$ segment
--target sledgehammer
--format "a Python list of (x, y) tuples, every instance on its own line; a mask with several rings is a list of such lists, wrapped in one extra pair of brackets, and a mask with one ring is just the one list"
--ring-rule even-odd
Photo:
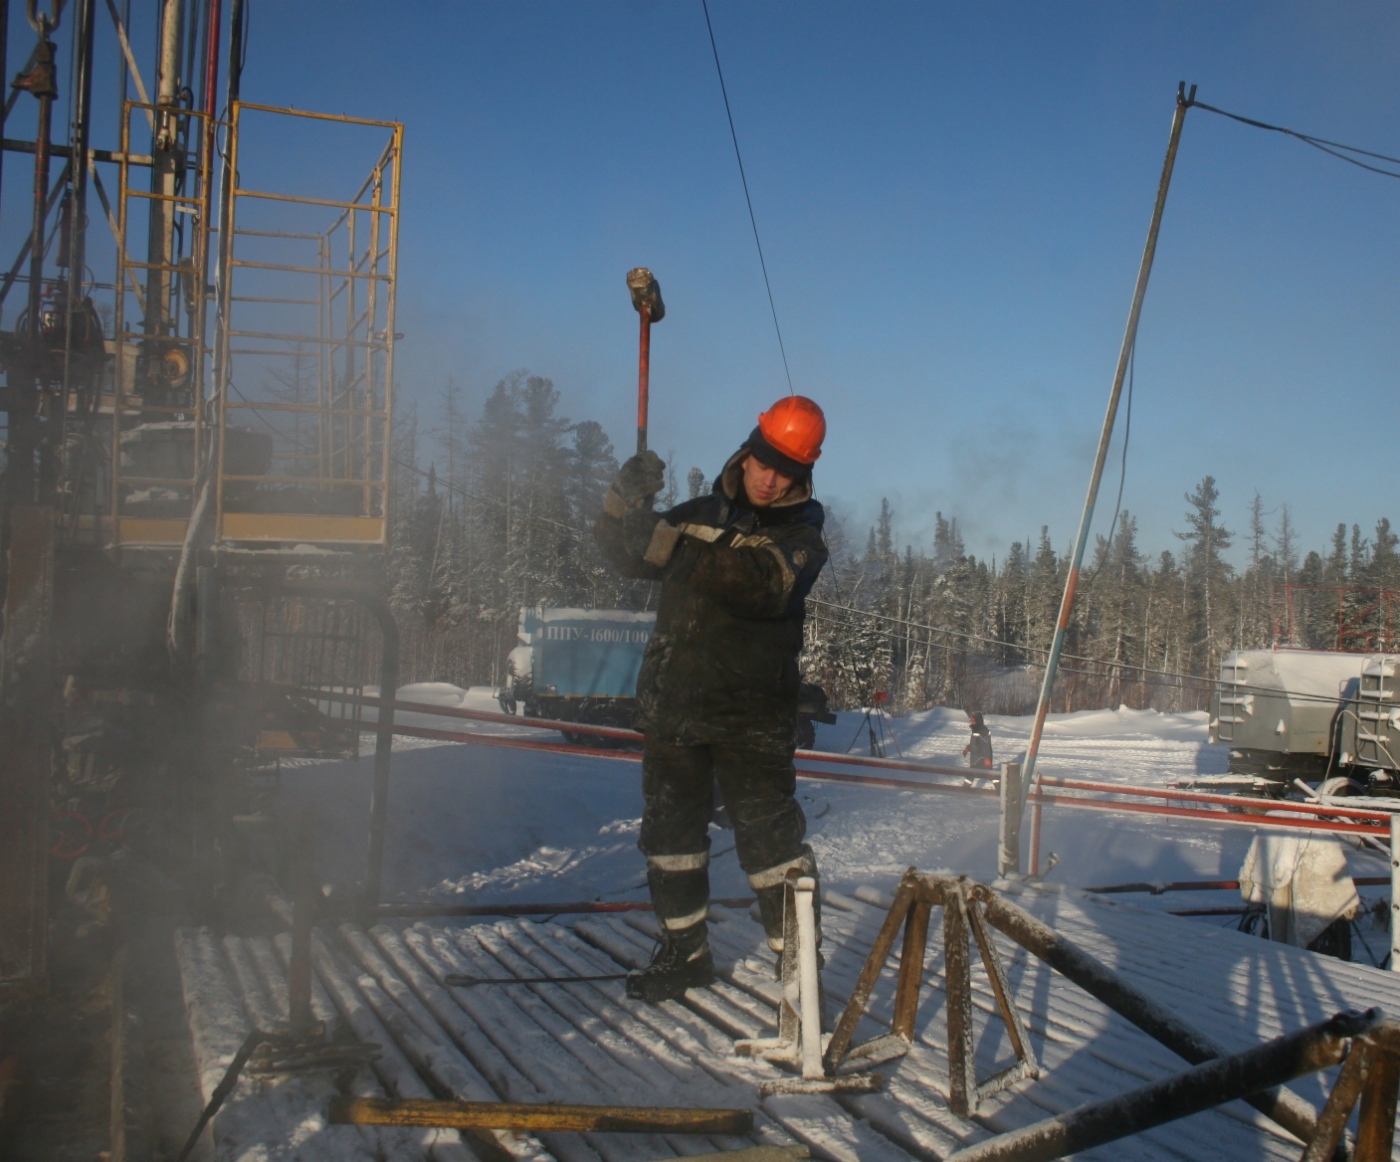
[(649, 269), (641, 267), (630, 270), (626, 277), (633, 304), (640, 317), (637, 454), (647, 451), (650, 326), (664, 318), (665, 310), (659, 285)]

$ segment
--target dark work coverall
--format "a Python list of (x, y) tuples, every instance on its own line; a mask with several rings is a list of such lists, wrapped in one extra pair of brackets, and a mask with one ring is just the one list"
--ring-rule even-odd
[(711, 493), (662, 513), (629, 507), (611, 492), (594, 534), (606, 559), (624, 575), (661, 581), (657, 621), (638, 676), (638, 728), (645, 736), (643, 767), (644, 810), (639, 847), (647, 857), (649, 886), (659, 922), (675, 933), (705, 921), (709, 895), (709, 827), (716, 781), (733, 825), (738, 859), (757, 895), (771, 945), (781, 948), (783, 881), (791, 868), (816, 876), (814, 854), (805, 842), (805, 817), (795, 798), (794, 752), (805, 599), (828, 556), (821, 534), (825, 514), (807, 482), (798, 483), (778, 505), (751, 507), (743, 491), (741, 465), (748, 451), (741, 449), (726, 465)]

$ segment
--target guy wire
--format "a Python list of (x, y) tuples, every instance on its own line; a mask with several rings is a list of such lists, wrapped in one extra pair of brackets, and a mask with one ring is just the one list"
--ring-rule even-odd
[(707, 0), (701, 0), (724, 104), (733, 143), (759, 259), (790, 394), (795, 395), (770, 281), (762, 248), (733, 118), (711, 21)]

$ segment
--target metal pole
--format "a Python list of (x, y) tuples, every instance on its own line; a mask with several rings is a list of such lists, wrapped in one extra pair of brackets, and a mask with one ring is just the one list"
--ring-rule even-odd
[(1292, 1034), (1281, 1036), (1253, 1049), (1198, 1065), (1193, 1069), (1100, 1102), (992, 1138), (948, 1155), (948, 1162), (1045, 1162), (1075, 1154), (1250, 1095), (1335, 1065), (1342, 1060), (1350, 1040), (1361, 1036), (1381, 1018), (1380, 1010), (1373, 1009), (1366, 1013), (1346, 1012)]
[(294, 907), (290, 958), (288, 973), (289, 1005), (289, 1022), (294, 1035), (308, 1031), (312, 1020), (311, 997), (311, 946), (317, 888), (314, 858), (314, 811), (307, 806), (300, 814), (295, 860)]
[[(0, 0), (0, 82), (8, 78), (8, 37), (9, 15), (9, 0)], [(0, 189), (3, 189), (3, 158), (4, 150), (0, 148)], [(0, 112), (0, 132), (2, 132), (5, 118)]]
[[(1051, 698), (1059, 660), (1073, 609), (1075, 594), (1101, 479), (1116, 419), (1116, 414), (1129, 361), (1136, 339), (1138, 325), (1186, 111), (1194, 101), (1196, 86), (1192, 86), (1188, 96), (1183, 82), (1178, 87), (1177, 100), (1165, 159), (1150, 225), (1099, 443), (1090, 484), (1080, 523), (1039, 697), (1034, 726), (1023, 769), (1023, 798), (1036, 783), (1036, 759)], [(1038, 802), (1033, 810), (1030, 864), (1031, 875), (1039, 874), (1039, 835), (1040, 807)]]
[(649, 406), (649, 358), (651, 314), (649, 305), (643, 305), (640, 310), (639, 371), (638, 394), (637, 453), (641, 454), (647, 450), (648, 412)]
[[(370, 806), (370, 827), (365, 900), (367, 911), (379, 905), (382, 879), (384, 841), (391, 770), (394, 716), (393, 706), (380, 709), (378, 714), (373, 787)], [(399, 671), (399, 643), (397, 626), (387, 601), (377, 596), (364, 603), (381, 627), (381, 688), (397, 692)]]
[[(1192, 1065), (1226, 1056), (1222, 1047), (1181, 1020), (1155, 1000), (1132, 987), (1114, 971), (1054, 931), (1045, 923), (981, 885), (968, 885), (972, 894), (983, 904), (986, 920), (1049, 966)], [(1286, 1089), (1268, 1088), (1246, 1098), (1251, 1105), (1304, 1142), (1316, 1134), (1317, 1114), (1305, 1101)]]
[(147, 286), (145, 310), (145, 331), (147, 335), (165, 335), (173, 330), (173, 317), (170, 312), (170, 293), (173, 280), (174, 210), (172, 200), (176, 183), (181, 42), (182, 0), (166, 0), (162, 7), (160, 54), (158, 64), (155, 125), (152, 139), (151, 192), (159, 196), (150, 199)]
[(57, 93), (53, 70), (53, 44), (48, 39), (47, 18), (41, 17), (40, 43), (33, 77), (38, 77), (40, 68), (47, 65), (47, 79), (34, 92), (39, 101), (38, 120), (34, 152), (33, 213), (30, 246), (30, 265), (28, 294), (29, 334), (32, 342), (37, 346), (41, 333), (41, 310), (44, 246), (44, 233), (49, 185), (49, 170), (52, 102)]
[(1021, 764), (1008, 762), (1003, 764), (999, 788), (1000, 828), (998, 851), (998, 874), (1003, 877), (1009, 874), (1021, 874), (1020, 836), (1022, 817), (1021, 778)]
[(75, 52), (73, 119), (71, 123), (69, 160), (71, 200), (67, 224), (68, 290), (63, 308), (65, 313), (65, 347), (62, 407), (58, 418), (60, 426), (65, 422), (72, 389), (72, 359), (74, 340), (74, 315), (81, 309), (84, 297), (83, 288), (86, 263), (87, 191), (90, 160), (88, 156), (91, 122), (92, 83), (95, 0), (82, 0), (78, 7), (74, 34)]
[(1400, 815), (1392, 814), (1390, 820), (1391, 909), (1390, 914), (1390, 950), (1389, 969), (1393, 972), (1400, 972)]
[(813, 900), (817, 882), (811, 877), (804, 876), (797, 879), (794, 888), (797, 935), (798, 982), (801, 1013), (801, 1071), (804, 1079), (815, 1080), (825, 1076), (822, 1058), (821, 1018), (821, 1001), (817, 960), (817, 939)]

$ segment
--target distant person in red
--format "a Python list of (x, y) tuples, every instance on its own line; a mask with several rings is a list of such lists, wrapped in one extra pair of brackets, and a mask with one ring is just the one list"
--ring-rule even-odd
[(993, 752), (989, 729), (985, 723), (983, 714), (979, 712), (968, 712), (969, 726), (972, 734), (962, 753), (968, 758), (969, 767), (980, 769), (993, 769)]

